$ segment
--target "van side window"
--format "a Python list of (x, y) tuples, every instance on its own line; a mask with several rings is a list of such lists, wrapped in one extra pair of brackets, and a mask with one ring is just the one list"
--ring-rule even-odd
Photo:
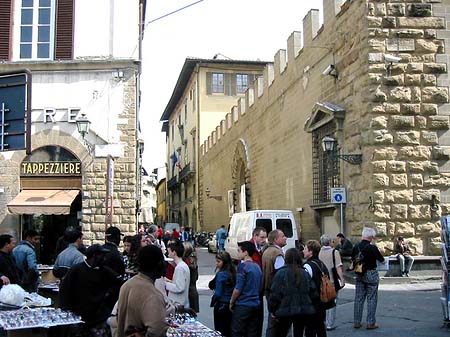
[(270, 219), (257, 219), (255, 228), (257, 227), (261, 227), (265, 229), (268, 234), (271, 230), (272, 232), (272, 220)]
[(293, 237), (292, 223), (290, 219), (277, 219), (276, 222), (276, 228), (282, 231), (284, 231), (283, 232), (287, 238), (289, 238)]

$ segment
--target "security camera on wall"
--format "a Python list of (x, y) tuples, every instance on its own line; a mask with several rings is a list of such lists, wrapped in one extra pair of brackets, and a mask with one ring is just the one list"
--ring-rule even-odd
[(331, 75), (331, 74), (335, 68), (336, 67), (332, 64), (330, 64), (323, 72), (322, 74), (325, 75)]
[(401, 59), (402, 58), (389, 54), (384, 54), (384, 57), (386, 62), (395, 63), (399, 63)]

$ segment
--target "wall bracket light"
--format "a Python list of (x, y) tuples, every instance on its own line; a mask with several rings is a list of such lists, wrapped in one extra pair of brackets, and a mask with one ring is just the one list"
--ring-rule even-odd
[(338, 158), (343, 160), (353, 165), (358, 165), (362, 163), (362, 154), (334, 154), (334, 151), (337, 141), (333, 138), (329, 136), (325, 136), (322, 140), (322, 146), (323, 150), (326, 154), (332, 158)]
[(91, 122), (87, 117), (85, 113), (81, 113), (81, 116), (77, 117), (75, 120), (77, 127), (77, 129), (83, 140), (84, 145), (88, 151), (91, 156), (93, 155), (94, 151), (94, 145), (88, 142), (86, 138), (85, 137), (89, 132)]

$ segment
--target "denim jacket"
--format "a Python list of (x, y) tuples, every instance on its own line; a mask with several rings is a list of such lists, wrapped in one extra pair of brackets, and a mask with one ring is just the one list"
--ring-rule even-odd
[(15, 259), (18, 267), (22, 272), (23, 277), (22, 284), (25, 290), (30, 291), (36, 291), (37, 287), (37, 282), (39, 274), (37, 268), (37, 261), (35, 249), (33, 245), (27, 240), (22, 240), (19, 245), (14, 248), (13, 253)]

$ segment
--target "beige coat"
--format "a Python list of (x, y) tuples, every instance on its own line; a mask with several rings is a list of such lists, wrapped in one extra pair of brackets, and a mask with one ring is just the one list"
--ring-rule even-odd
[(146, 331), (145, 336), (150, 337), (165, 337), (168, 326), (166, 322), (166, 316), (165, 303), (162, 294), (155, 288), (154, 283), (150, 278), (140, 273), (124, 283), (119, 294), (117, 323), (118, 327), (117, 334), (118, 337), (124, 337), (128, 327), (133, 326), (139, 329)]

